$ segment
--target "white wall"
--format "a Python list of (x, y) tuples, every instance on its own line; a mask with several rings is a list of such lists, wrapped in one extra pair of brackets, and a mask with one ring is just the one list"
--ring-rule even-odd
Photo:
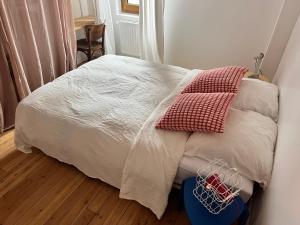
[(279, 127), (273, 172), (270, 184), (263, 196), (261, 203), (256, 207), (259, 213), (259, 216), (256, 225), (300, 225), (300, 192), (299, 194), (300, 186), (299, 172), (300, 170), (300, 140), (299, 136), (300, 132), (300, 107), (299, 103), (300, 89), (300, 16), (296, 25), (276, 75), (280, 89), (280, 100)]
[[(254, 62), (253, 57), (261, 52), (266, 53), (263, 69), (264, 73), (272, 79), (282, 55), (291, 32), (300, 10), (300, 0), (228, 0), (224, 1), (214, 0), (190, 0), (186, 1), (178, 0), (165, 0), (165, 39), (164, 43), (165, 47), (165, 63), (177, 65), (189, 68), (208, 68), (231, 64), (243, 65), (253, 69)], [(138, 16), (131, 14), (122, 13), (120, 9), (120, 0), (110, 0), (114, 24), (116, 44), (116, 53), (122, 55), (139, 56), (138, 51), (133, 50), (134, 54), (129, 54), (122, 51), (121, 44), (125, 36), (120, 33), (118, 24), (122, 22), (135, 23), (137, 32), (139, 28), (138, 23)], [(74, 18), (87, 15), (94, 15), (93, 0), (73, 0), (73, 6)], [(77, 33), (78, 38), (84, 37), (83, 31)], [(82, 60), (85, 58), (81, 53), (78, 59)]]
[(72, 7), (73, 17), (76, 18), (81, 17), (81, 7), (80, 0), (72, 0)]
[(243, 65), (252, 68), (254, 63), (253, 56), (257, 55), (261, 52), (266, 52), (276, 23), (280, 13), (284, 0), (228, 0), (224, 1), (216, 0), (190, 0), (186, 1), (180, 0), (166, 0), (165, 11), (165, 63), (177, 65), (189, 68), (201, 68), (205, 69), (230, 64)]
[(92, 0), (72, 0), (72, 6), (73, 14), (74, 18), (83, 17), (81, 16), (95, 15), (94, 1)]
[(263, 63), (263, 71), (267, 74), (272, 78), (275, 73), (277, 69), (284, 51), (294, 27), (300, 12), (300, 0), (285, 0), (282, 10), (274, 31), (269, 47), (267, 51), (265, 59)]

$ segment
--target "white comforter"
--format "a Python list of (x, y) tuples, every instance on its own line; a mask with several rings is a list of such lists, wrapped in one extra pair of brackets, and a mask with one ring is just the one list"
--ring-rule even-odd
[(163, 115), (167, 109), (178, 95), (192, 78), (200, 72), (196, 70), (193, 70), (187, 74), (183, 80), (179, 84), (170, 95), (161, 102), (144, 124), (135, 139), (135, 141), (129, 154), (123, 172), (122, 182), (121, 186), (120, 197), (135, 200), (139, 202), (143, 205), (150, 208), (160, 219), (168, 203), (168, 195), (172, 186), (173, 181), (176, 175), (177, 169), (184, 152), (189, 133), (185, 132), (174, 132), (165, 130), (155, 129), (155, 126), (157, 122)]
[(25, 152), (31, 152), (30, 146), (35, 146), (47, 154), (64, 162), (74, 165), (89, 176), (99, 178), (112, 185), (121, 188), (121, 197), (132, 199), (136, 200), (148, 207), (160, 218), (167, 204), (168, 195), (188, 136), (183, 132), (173, 133), (156, 130), (154, 126), (155, 121), (163, 112), (183, 86), (187, 83), (196, 75), (197, 71), (189, 71), (182, 68), (148, 63), (144, 61), (125, 57), (111, 56), (106, 56), (100, 58), (64, 75), (52, 82), (38, 89), (20, 103), (17, 109), (16, 118), (15, 141), (18, 148)]

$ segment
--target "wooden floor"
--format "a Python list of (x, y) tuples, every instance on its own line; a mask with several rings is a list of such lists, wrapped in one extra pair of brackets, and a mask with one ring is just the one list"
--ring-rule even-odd
[(98, 180), (89, 178), (73, 167), (61, 163), (56, 160), (46, 156), (38, 150), (31, 154), (24, 154), (16, 150), (13, 141), (13, 130), (0, 137), (0, 225), (9, 225), (13, 224), (24, 225), (29, 224), (66, 225), (70, 224), (79, 225), (94, 224), (119, 225), (149, 225), (153, 224), (176, 225), (185, 225), (189, 224), (184, 211), (177, 211), (179, 192), (173, 190), (170, 196), (168, 208), (162, 219), (159, 222), (151, 212), (134, 201), (130, 201), (119, 199), (118, 194), (118, 189), (112, 187)]

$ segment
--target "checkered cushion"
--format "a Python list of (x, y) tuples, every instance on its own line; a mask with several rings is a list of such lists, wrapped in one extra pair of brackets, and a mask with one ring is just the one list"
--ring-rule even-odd
[(229, 92), (236, 93), (240, 84), (241, 80), (244, 76), (248, 69), (242, 67), (232, 66), (228, 66), (230, 67), (225, 67), (208, 70), (203, 71), (199, 73), (191, 83), (184, 89), (182, 93), (204, 93), (225, 92)]
[(160, 120), (156, 126), (156, 128), (178, 131), (183, 131), (194, 132), (198, 131), (205, 132), (211, 132), (224, 133), (224, 124), (229, 107), (235, 95), (234, 93), (187, 93), (185, 94), (181, 94), (177, 97), (175, 101), (169, 108), (165, 114)]

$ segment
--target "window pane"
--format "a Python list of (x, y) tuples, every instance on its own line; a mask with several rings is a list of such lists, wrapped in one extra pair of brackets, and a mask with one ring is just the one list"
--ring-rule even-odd
[(129, 13), (139, 14), (139, 0), (121, 0), (121, 6), (122, 12)]
[(139, 0), (128, 0), (128, 4), (139, 5)]

